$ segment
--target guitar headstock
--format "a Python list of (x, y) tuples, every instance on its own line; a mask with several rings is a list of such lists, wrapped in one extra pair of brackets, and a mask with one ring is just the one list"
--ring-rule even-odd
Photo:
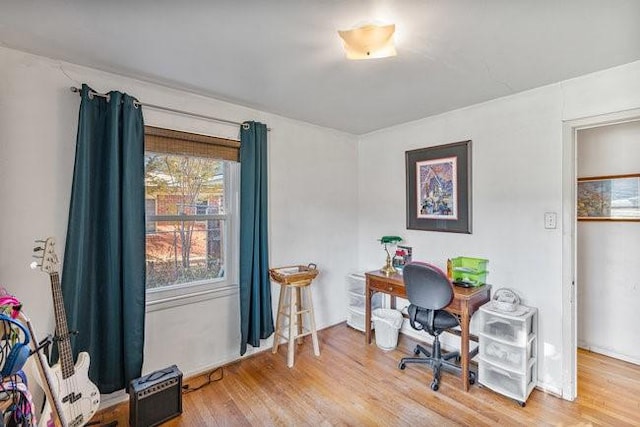
[(40, 263), (32, 263), (31, 267), (34, 268), (38, 267), (43, 271), (50, 274), (58, 272), (59, 267), (59, 263), (57, 255), (55, 251), (55, 238), (49, 236), (45, 241), (40, 240), (36, 241), (37, 246), (33, 248), (35, 253), (34, 258), (40, 259)]

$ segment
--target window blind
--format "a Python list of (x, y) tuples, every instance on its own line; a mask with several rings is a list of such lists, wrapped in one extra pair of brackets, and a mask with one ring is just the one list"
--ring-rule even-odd
[(150, 126), (145, 126), (145, 151), (202, 157), (213, 158), (239, 162), (239, 154), (240, 142), (236, 140), (166, 129)]

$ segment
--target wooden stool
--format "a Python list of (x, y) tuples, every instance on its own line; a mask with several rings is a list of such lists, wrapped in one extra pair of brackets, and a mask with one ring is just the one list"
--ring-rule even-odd
[[(304, 336), (311, 335), (315, 357), (320, 355), (310, 285), (317, 272), (315, 265), (310, 274), (302, 275), (300, 271), (297, 278), (295, 273), (287, 277), (272, 273), (292, 267), (286, 267), (271, 270), (271, 277), (281, 285), (272, 352), (276, 354), (282, 337), (288, 342), (287, 359), (287, 367), (293, 367), (294, 363), (295, 348), (294, 343), (302, 344)], [(304, 314), (307, 314), (308, 328), (304, 327)], [(288, 333), (285, 332), (285, 318), (288, 318)]]

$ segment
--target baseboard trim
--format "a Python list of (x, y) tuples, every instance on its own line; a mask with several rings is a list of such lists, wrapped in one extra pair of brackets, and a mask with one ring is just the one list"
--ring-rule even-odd
[(604, 355), (605, 356), (610, 357), (638, 365), (640, 365), (640, 359), (613, 351), (613, 350), (591, 345), (585, 342), (578, 342), (578, 348), (584, 349), (584, 350)]

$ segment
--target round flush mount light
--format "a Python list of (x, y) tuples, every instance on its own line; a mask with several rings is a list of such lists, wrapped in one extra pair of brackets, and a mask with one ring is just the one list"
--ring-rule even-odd
[(354, 29), (338, 32), (343, 41), (346, 57), (353, 60), (391, 57), (396, 55), (394, 40), (395, 25), (377, 25), (369, 24)]

